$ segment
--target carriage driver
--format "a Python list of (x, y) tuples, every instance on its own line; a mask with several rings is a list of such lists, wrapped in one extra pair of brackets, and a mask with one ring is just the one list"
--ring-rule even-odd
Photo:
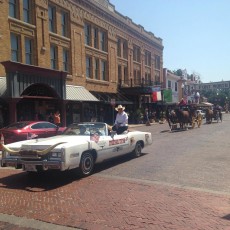
[(121, 134), (122, 133), (128, 129), (128, 116), (126, 112), (124, 112), (125, 109), (126, 108), (121, 105), (117, 105), (119, 106), (114, 109), (117, 111), (118, 111), (114, 125), (112, 128), (112, 130), (117, 132), (117, 134)]

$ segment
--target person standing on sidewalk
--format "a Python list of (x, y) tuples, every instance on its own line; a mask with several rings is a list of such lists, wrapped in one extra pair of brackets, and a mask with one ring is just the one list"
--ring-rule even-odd
[(58, 126), (60, 126), (61, 122), (60, 114), (58, 110), (54, 113), (54, 118), (53, 116), (54, 120), (54, 124)]
[(121, 106), (123, 105), (117, 105), (119, 106), (114, 109), (117, 111), (118, 111), (114, 125), (112, 128), (112, 130), (117, 132), (117, 134), (121, 134), (122, 133), (128, 129), (128, 115), (125, 111), (124, 113), (125, 107)]

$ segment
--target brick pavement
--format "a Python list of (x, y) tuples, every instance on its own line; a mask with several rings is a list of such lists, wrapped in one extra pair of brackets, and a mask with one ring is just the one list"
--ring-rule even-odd
[[(5, 169), (0, 169), (0, 213), (37, 220), (49, 223), (81, 229), (95, 230), (132, 229), (149, 229), (158, 230), (167, 229), (188, 230), (192, 229), (205, 230), (217, 230), (222, 229), (226, 230), (230, 229), (230, 194), (216, 194), (209, 191), (201, 191), (188, 188), (182, 188), (148, 181), (124, 179), (125, 178), (109, 177), (95, 174), (87, 178), (81, 179), (61, 174), (52, 174), (41, 178), (37, 177), (31, 178), (25, 173), (19, 170)], [(28, 228), (11, 224), (7, 229), (30, 230), (33, 228)], [(0, 229), (5, 229), (3, 225), (7, 223), (0, 222)]]

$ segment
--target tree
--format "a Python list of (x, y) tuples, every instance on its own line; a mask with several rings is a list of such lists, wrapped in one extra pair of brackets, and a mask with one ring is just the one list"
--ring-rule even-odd
[(181, 69), (177, 69), (179, 70), (174, 70), (173, 73), (178, 76), (182, 76), (183, 72)]

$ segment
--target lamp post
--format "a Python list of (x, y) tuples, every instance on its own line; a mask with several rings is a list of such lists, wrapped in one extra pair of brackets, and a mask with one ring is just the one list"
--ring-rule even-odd
[(225, 112), (228, 113), (229, 106), (228, 101), (228, 97), (226, 97), (225, 106)]
[(185, 98), (184, 97), (184, 88), (185, 86), (183, 82), (181, 85), (182, 94), (181, 92), (182, 98), (181, 99)]
[(216, 99), (215, 100), (216, 104), (218, 104), (218, 97), (219, 93), (217, 91), (216, 95)]
[(198, 92), (196, 92), (195, 97), (195, 101), (198, 105), (199, 103), (200, 97), (200, 93)]

